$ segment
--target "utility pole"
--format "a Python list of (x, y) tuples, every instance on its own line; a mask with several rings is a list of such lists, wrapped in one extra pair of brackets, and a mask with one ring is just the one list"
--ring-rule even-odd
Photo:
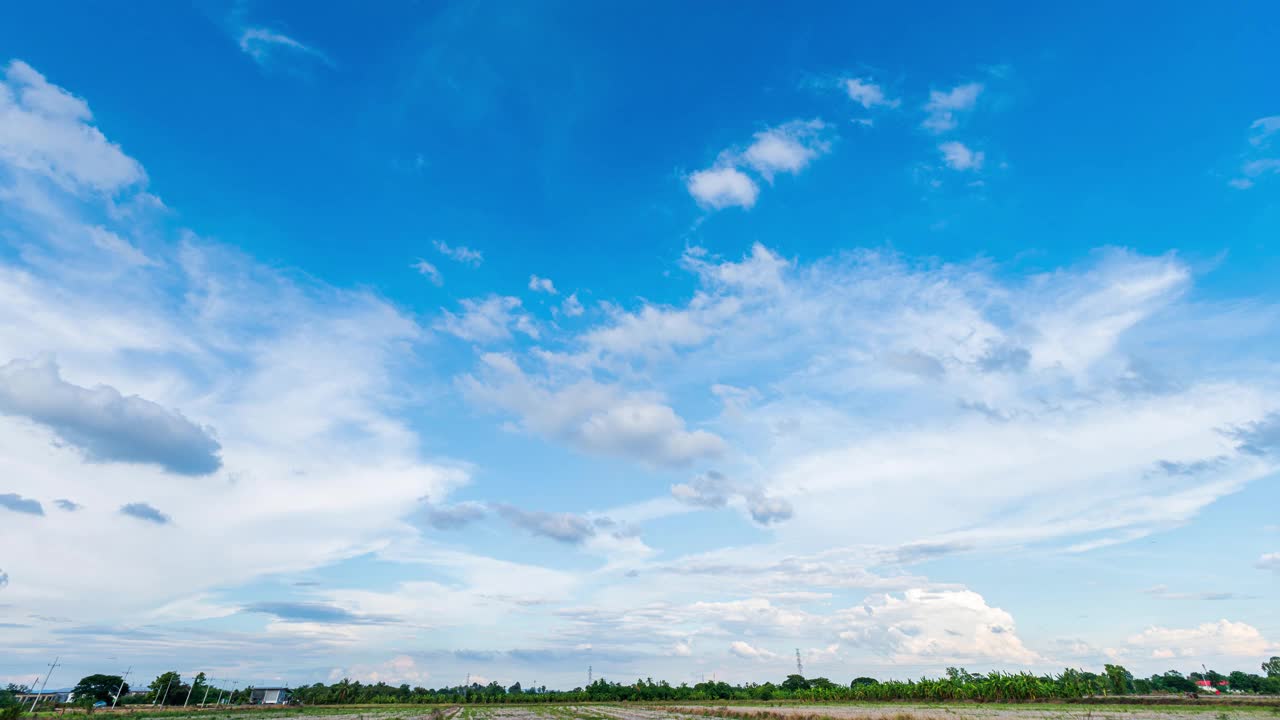
[(159, 700), (159, 704), (163, 709), (166, 699), (167, 701), (167, 694), (175, 676), (171, 675), (165, 687), (163, 695)]
[(183, 708), (187, 707), (192, 694), (194, 690), (194, 687), (199, 676), (198, 673), (192, 683), (189, 689), (188, 695), (184, 702)]
[(121, 695), (122, 695), (124, 685), (127, 678), (131, 672), (131, 667), (130, 665), (122, 679), (122, 681), (118, 690), (113, 699), (112, 708), (115, 708)]
[(211, 685), (210, 683), (214, 680), (210, 678), (206, 680), (210, 681), (206, 683), (206, 691), (200, 703), (200, 707), (204, 707), (207, 701), (207, 698), (211, 689)]
[(59, 662), (60, 656), (58, 656), (53, 663), (48, 666), (49, 670), (40, 689), (36, 694), (33, 703), (31, 712), (35, 712), (36, 705), (39, 701), (47, 685), (51, 675), (54, 669), (59, 666)]
[(231, 691), (228, 700), (229, 704), (234, 704), (234, 696), (236, 689), (237, 684), (238, 686), (238, 681), (233, 681)]

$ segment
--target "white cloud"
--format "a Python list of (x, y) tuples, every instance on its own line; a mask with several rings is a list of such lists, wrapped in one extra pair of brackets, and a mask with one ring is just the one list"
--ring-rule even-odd
[(584, 314), (585, 310), (582, 304), (579, 300), (576, 293), (568, 296), (563, 302), (560, 310), (568, 317), (579, 317)]
[(725, 507), (732, 500), (739, 500), (756, 522), (766, 525), (790, 519), (793, 513), (792, 505), (784, 498), (767, 496), (758, 487), (732, 481), (717, 471), (708, 471), (688, 482), (671, 485), (671, 494), (677, 501), (696, 507), (713, 509)]
[(435, 240), (433, 243), (434, 247), (442, 254), (458, 262), (469, 265), (473, 267), (478, 267), (483, 261), (483, 254), (479, 251), (473, 249), (463, 245), (452, 246), (441, 240)]
[(705, 430), (689, 430), (682, 418), (656, 394), (629, 392), (617, 386), (584, 380), (559, 387), (550, 387), (528, 377), (511, 356), (490, 353), (482, 357), (484, 367), (478, 376), (468, 375), (460, 380), (461, 387), (473, 400), (518, 415), (522, 429), (544, 436), (563, 440), (587, 452), (629, 457), (651, 465), (681, 466), (697, 459), (715, 457), (725, 450), (724, 440)]
[(510, 340), (513, 330), (532, 338), (536, 338), (540, 335), (534, 319), (522, 310), (522, 304), (518, 297), (491, 295), (481, 299), (464, 299), (460, 301), (463, 310), (459, 315), (445, 309), (435, 325), (437, 329), (471, 342), (486, 344)]
[[(0, 360), (6, 367), (6, 409), (22, 416), (0, 416), (0, 474), (19, 497), (73, 498), (78, 510), (39, 517), (9, 514), (43, 523), (37, 533), (8, 519), (0, 525), (0, 544), (15, 555), (4, 566), (13, 582), (4, 592), (13, 613), (70, 618), (80, 624), (122, 627), (194, 595), (276, 573), (304, 570), (368, 552), (406, 531), (402, 516), (422, 495), (444, 498), (467, 478), (465, 471), (423, 459), (420, 441), (387, 399), (402, 392), (402, 366), (425, 333), (409, 316), (369, 293), (302, 281), (181, 229), (167, 230), (165, 209), (145, 190), (146, 172), (92, 126), (88, 106), (21, 63), (10, 63), (0, 93), (0, 172), (10, 182), (0, 215), (28, 250), (0, 261)], [(163, 231), (149, 254), (156, 262), (101, 271), (96, 254), (84, 259), (93, 243), (67, 244), (63, 228), (101, 227), (121, 238)], [(116, 584), (120, 557), (144, 557), (165, 583)], [(49, 623), (35, 620), (20, 640), (26, 647), (57, 644)], [(170, 471), (203, 473), (198, 479), (174, 477)], [(202, 427), (217, 428), (216, 442)]]
[(888, 98), (885, 94), (883, 88), (868, 78), (851, 78), (844, 81), (846, 91), (850, 99), (858, 103), (865, 109), (870, 109), (880, 106), (895, 108), (900, 105), (900, 100)]
[(744, 659), (762, 661), (776, 660), (779, 656), (769, 650), (755, 647), (741, 640), (730, 643), (729, 650), (733, 655)]
[(1280, 573), (1280, 552), (1262, 554), (1256, 564), (1257, 568), (1265, 570), (1272, 570)]
[(954, 170), (961, 171), (971, 170), (976, 171), (981, 169), (984, 161), (984, 153), (980, 151), (974, 151), (959, 141), (949, 141), (939, 145), (939, 149), (942, 153), (947, 166)]
[(104, 136), (91, 122), (93, 118), (88, 106), (83, 100), (50, 83), (38, 72), (22, 61), (14, 60), (5, 67), (5, 83), (0, 84), (0, 160), (9, 166), (49, 179), (65, 190), (75, 192), (88, 191), (109, 194), (144, 185), (148, 179), (141, 165)]
[(531, 291), (555, 295), (558, 293), (552, 281), (547, 278), (540, 277), (535, 274), (530, 276), (528, 287)]
[(1248, 142), (1256, 147), (1261, 147), (1268, 144), (1272, 135), (1280, 132), (1280, 115), (1259, 118), (1250, 124), (1251, 134)]
[(765, 179), (771, 181), (777, 173), (797, 174), (807, 166), (812, 159), (829, 150), (830, 144), (822, 139), (821, 133), (826, 126), (819, 120), (794, 121), (755, 134), (753, 142), (742, 155), (742, 160)]
[(748, 167), (770, 183), (778, 173), (798, 174), (816, 157), (830, 151), (830, 142), (825, 138), (827, 127), (820, 119), (808, 120), (795, 120), (755, 133), (752, 143), (743, 152), (733, 148), (722, 152), (713, 167), (691, 173), (686, 180), (686, 190), (704, 207), (716, 210), (736, 206), (748, 209), (754, 206), (760, 191), (759, 185), (741, 169)]
[(929, 100), (924, 107), (927, 116), (921, 126), (934, 133), (942, 133), (953, 129), (958, 125), (957, 114), (970, 111), (975, 107), (978, 99), (984, 88), (982, 84), (974, 82), (959, 85), (946, 92), (934, 90), (930, 91)]
[(64, 442), (81, 450), (90, 461), (98, 462), (152, 463), (179, 475), (207, 475), (221, 468), (220, 445), (214, 438), (212, 429), (195, 424), (178, 412), (136, 396), (123, 397), (115, 388), (103, 385), (89, 389), (62, 380), (56, 363), (15, 360), (0, 367), (0, 413), (24, 417), (49, 428)]
[(1223, 620), (1206, 623), (1193, 628), (1171, 628), (1152, 626), (1140, 633), (1129, 637), (1126, 644), (1132, 649), (1149, 651), (1152, 658), (1193, 657), (1219, 657), (1252, 658), (1263, 656), (1277, 647), (1262, 636), (1258, 629), (1246, 623)]
[(1272, 149), (1271, 139), (1280, 129), (1280, 115), (1256, 119), (1250, 126), (1251, 133), (1248, 139), (1250, 148), (1240, 166), (1239, 174), (1227, 182), (1231, 187), (1241, 190), (1251, 189), (1263, 178), (1270, 175), (1280, 174), (1280, 157), (1262, 154)]
[(429, 671), (418, 666), (416, 660), (411, 656), (401, 654), (381, 663), (373, 664), (359, 664), (334, 668), (330, 671), (328, 680), (332, 683), (347, 679), (372, 684), (382, 682), (395, 686), (406, 683), (413, 686), (427, 686), (433, 676)]
[(418, 259), (412, 266), (417, 272), (427, 278), (434, 285), (439, 286), (443, 286), (443, 276), (436, 266), (422, 259)]
[(687, 190), (701, 205), (716, 210), (736, 206), (748, 209), (754, 206), (759, 193), (759, 186), (744, 173), (733, 167), (718, 167), (694, 172), (687, 179)]
[(238, 41), (241, 50), (248, 55), (261, 67), (270, 67), (283, 59), (292, 58), (304, 58), (317, 61), (328, 66), (333, 66), (333, 62), (322, 52), (282, 33), (263, 27), (243, 27)]
[(838, 635), (851, 645), (870, 649), (887, 656), (895, 663), (939, 665), (966, 662), (974, 662), (1028, 665), (1041, 661), (1038, 654), (1024, 646), (1016, 631), (1013, 617), (1003, 609), (990, 607), (981, 595), (969, 590), (934, 590), (915, 588), (899, 594), (884, 594), (868, 598), (863, 606), (838, 613), (838, 623), (844, 627)]

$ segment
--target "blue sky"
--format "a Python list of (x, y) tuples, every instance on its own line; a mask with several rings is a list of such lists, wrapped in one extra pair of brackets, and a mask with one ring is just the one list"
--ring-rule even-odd
[(572, 688), (592, 665), (599, 677), (780, 679), (798, 647), (814, 675), (910, 677), (948, 667), (1049, 669), (1119, 661), (1137, 671), (1250, 668), (1280, 648), (1275, 606), (1280, 557), (1280, 387), (1277, 383), (1280, 111), (1268, 60), (1274, 11), (1261, 7), (1139, 9), (1103, 5), (877, 8), (830, 2), (783, 11), (773, 5), (384, 3), (376, 7), (204, 2), (85, 6), (46, 2), (11, 9), (0, 37), (0, 644), (0, 679), (24, 681), (60, 653), (65, 681), (131, 664), (145, 675), (170, 668), (259, 684), (353, 678), (445, 686), (471, 676)]

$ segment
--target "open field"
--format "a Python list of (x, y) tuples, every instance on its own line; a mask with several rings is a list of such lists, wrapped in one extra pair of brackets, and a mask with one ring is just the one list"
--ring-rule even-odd
[[(1135, 702), (1077, 703), (876, 703), (804, 705), (768, 704), (563, 704), (442, 706), (420, 705), (326, 706), (277, 708), (219, 708), (157, 711), (126, 709), (94, 714), (170, 720), (280, 720), (315, 717), (330, 720), (702, 720), (709, 717), (730, 720), (1260, 720), (1280, 717), (1280, 698), (1264, 697), (1245, 703), (1229, 703), (1230, 698), (1204, 698), (1196, 700), (1169, 700), (1159, 704)], [(65, 713), (40, 713), (52, 717)]]

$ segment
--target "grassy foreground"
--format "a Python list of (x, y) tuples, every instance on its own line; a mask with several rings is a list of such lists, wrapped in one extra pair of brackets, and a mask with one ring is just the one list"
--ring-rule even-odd
[[(165, 720), (280, 720), (315, 717), (331, 720), (702, 720), (709, 717), (730, 720), (1257, 720), (1280, 717), (1280, 697), (1256, 697), (1240, 704), (1228, 696), (1194, 699), (1164, 699), (1160, 703), (1117, 698), (1104, 702), (990, 703), (941, 702), (937, 703), (873, 702), (820, 704), (758, 703), (588, 703), (572, 704), (435, 706), (418, 704), (269, 707), (221, 707), (180, 709), (120, 708), (113, 711), (98, 710), (90, 714), (108, 716), (114, 720), (129, 718)], [(86, 715), (84, 711), (70, 709), (39, 713), (35, 716), (55, 720), (65, 715)]]

